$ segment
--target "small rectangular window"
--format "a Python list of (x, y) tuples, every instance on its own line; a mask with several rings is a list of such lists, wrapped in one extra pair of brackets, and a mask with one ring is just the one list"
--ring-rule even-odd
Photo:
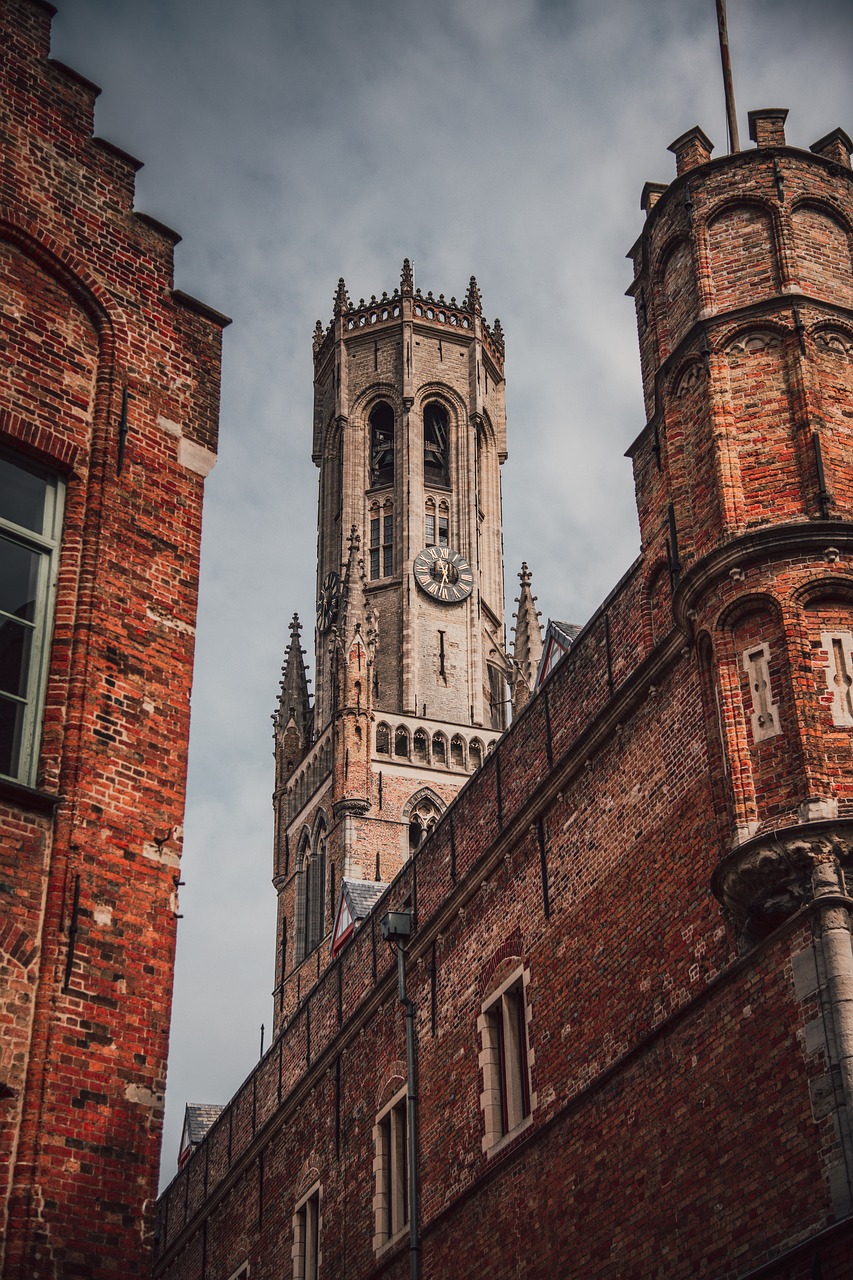
[(438, 533), (439, 531), (438, 546), (449, 546), (449, 522), (448, 517), (440, 516), (438, 520)]
[(320, 1187), (316, 1186), (298, 1203), (293, 1221), (294, 1242), (292, 1251), (293, 1271), (293, 1280), (318, 1280), (320, 1273), (320, 1228), (321, 1224), (320, 1209)]
[(398, 1093), (380, 1114), (374, 1127), (376, 1186), (374, 1201), (375, 1226), (374, 1249), (377, 1250), (407, 1229), (409, 1222), (407, 1104), (405, 1089)]
[(480, 1062), (483, 1073), (483, 1089), (481, 1100), (485, 1124), (484, 1149), (489, 1150), (514, 1131), (530, 1116), (532, 1109), (530, 1086), (530, 1057), (527, 1032), (527, 1010), (523, 974), (512, 978), (498, 995), (484, 1005), (479, 1024), (482, 1043)]
[(425, 519), (425, 540), (426, 546), (431, 546), (435, 545), (436, 516), (432, 513), (427, 513)]
[(5, 453), (0, 453), (0, 774), (31, 785), (35, 785), (43, 699), (47, 669), (62, 510), (63, 487), (56, 477)]

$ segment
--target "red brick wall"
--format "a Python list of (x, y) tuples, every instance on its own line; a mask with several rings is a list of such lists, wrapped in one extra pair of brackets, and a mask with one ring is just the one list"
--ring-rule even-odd
[[(0, 275), (5, 302), (1, 323), (0, 445), (56, 474), (65, 483), (65, 506), (36, 788), (0, 781), (0, 880), (8, 897), (0, 940), (2, 1053), (0, 1201), (5, 1229), (0, 1275), (18, 1278), (146, 1274), (160, 1142), (175, 932), (175, 884), (181, 845), (203, 483), (216, 443), (221, 317), (172, 292), (173, 233), (132, 212), (135, 161), (92, 137), (94, 87), (48, 60), (50, 7), (33, 0), (9, 0), (0, 16), (3, 148), (0, 217)], [(118, 474), (118, 433), (124, 388), (129, 392), (127, 451)], [(73, 951), (71, 930), (75, 885), (78, 903)]]
[[(791, 207), (806, 194), (850, 210), (850, 174), (842, 167), (784, 147), (687, 168), (652, 208), (635, 259), (649, 423), (632, 449), (644, 550), (353, 939), (300, 1002), (268, 1053), (161, 1200), (157, 1280), (227, 1276), (246, 1259), (257, 1273), (291, 1274), (292, 1211), (315, 1180), (321, 1186), (321, 1275), (405, 1277), (407, 1240), (373, 1253), (374, 1119), (404, 1078), (404, 1031), (392, 957), (378, 934), (380, 916), (409, 900), (416, 916), (407, 987), (417, 1009), (420, 1186), (424, 1275), (684, 1277), (840, 1277), (849, 1266), (851, 1186), (843, 1178), (847, 1103), (829, 1024), (833, 1009), (821, 968), (823, 915), (804, 853), (823, 871), (837, 860), (850, 875), (851, 727), (832, 722), (822, 631), (851, 633), (853, 533), (842, 480), (824, 517), (810, 432), (827, 429), (827, 457), (841, 457), (847, 376), (818, 382), (816, 360), (847, 360), (846, 348), (816, 354), (828, 317), (796, 289)], [(489, 995), (518, 969), (528, 982), (531, 1116), (491, 1150), (479, 1097), (487, 1082), (477, 1019)], [(742, 654), (765, 648), (778, 733), (753, 733), (751, 687)], [(845, 298), (845, 259), (819, 244), (820, 298)], [(788, 201), (779, 201), (775, 158), (781, 166)], [(821, 419), (818, 395), (833, 403)]]

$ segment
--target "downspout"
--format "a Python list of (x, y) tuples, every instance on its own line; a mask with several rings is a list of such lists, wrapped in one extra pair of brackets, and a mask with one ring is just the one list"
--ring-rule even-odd
[(399, 999), (405, 1010), (406, 1029), (407, 1085), (407, 1131), (409, 1218), (410, 1236), (409, 1247), (411, 1280), (419, 1280), (420, 1274), (419, 1217), (419, 1193), (417, 1171), (417, 1096), (415, 1078), (415, 1005), (406, 993), (406, 952), (401, 940), (397, 942), (397, 952)]
[(834, 860), (817, 864), (811, 873), (819, 934), (817, 941), (818, 960), (824, 972), (819, 975), (826, 1033), (827, 1054), (839, 1104), (836, 1109), (842, 1158), (846, 1183), (846, 1205), (834, 1204), (837, 1217), (845, 1216), (853, 1205), (853, 944), (850, 931), (850, 913), (853, 901), (846, 893), (843, 874)]

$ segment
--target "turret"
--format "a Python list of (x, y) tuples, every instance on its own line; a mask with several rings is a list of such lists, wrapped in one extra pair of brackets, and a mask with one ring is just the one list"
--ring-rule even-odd
[(667, 186), (648, 183), (642, 195), (647, 224), (631, 254), (648, 424), (632, 447), (642, 539), (648, 623), (654, 643), (665, 637), (675, 621), (695, 642), (705, 682), (707, 746), (725, 856), (712, 877), (715, 890), (737, 919), (746, 940), (760, 935), (811, 895), (813, 866), (852, 844), (844, 809), (853, 677), (853, 578), (848, 567), (853, 549), (853, 423), (853, 178), (848, 135), (837, 129), (805, 152), (786, 143), (784, 109), (750, 112), (750, 134), (757, 148), (712, 160), (708, 137), (696, 127), (672, 143), (678, 176)]

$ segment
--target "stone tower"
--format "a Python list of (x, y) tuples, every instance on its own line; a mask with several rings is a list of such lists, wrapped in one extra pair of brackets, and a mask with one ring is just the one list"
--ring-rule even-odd
[(137, 160), (92, 133), (96, 86), (49, 57), (52, 5), (43, 0), (7, 0), (0, 8), (0, 114), (4, 137), (0, 207), (0, 814), (0, 1275), (5, 1280), (148, 1275), (161, 1139), (178, 902), (204, 479), (216, 457), (221, 330), (227, 319), (173, 288), (173, 253), (178, 234), (133, 208)]
[(380, 883), (392, 878), (506, 726), (508, 660), (504, 646), (500, 466), (506, 457), (503, 335), (498, 321), (491, 327), (483, 320), (480, 294), (473, 276), (463, 303), (415, 290), (410, 262), (405, 261), (399, 289), (354, 306), (341, 279), (328, 329), (318, 323), (314, 338), (315, 384), (313, 458), (320, 471), (314, 705), (309, 709), (298, 623), (294, 620), (276, 716), (275, 877), (279, 900), (276, 1019), (297, 1003), (328, 959), (327, 941), (343, 878)]

